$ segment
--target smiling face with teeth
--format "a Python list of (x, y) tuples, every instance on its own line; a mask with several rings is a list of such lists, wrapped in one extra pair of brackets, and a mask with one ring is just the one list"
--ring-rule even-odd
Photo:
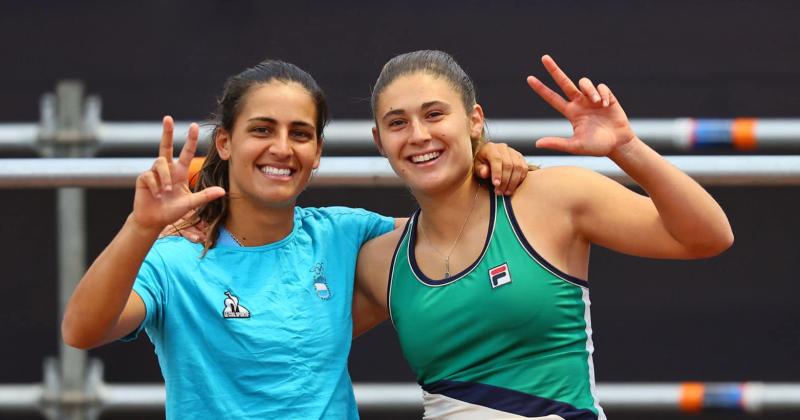
[(280, 207), (293, 206), (297, 197), (307, 186), (312, 171), (318, 167), (322, 148), (316, 129), (316, 111), (314, 103), (307, 90), (297, 83), (274, 80), (268, 83), (253, 86), (247, 94), (230, 133), (222, 132), (216, 139), (215, 144), (221, 159), (229, 161), (229, 186), (232, 206), (246, 203), (255, 207)]
[(412, 190), (428, 193), (449, 189), (471, 179), (473, 164), (472, 138), (481, 135), (483, 127), (483, 113), (479, 105), (475, 105), (469, 113), (465, 110), (460, 93), (445, 79), (421, 71), (399, 77), (386, 86), (377, 100), (376, 113), (376, 126), (373, 130), (374, 139), (380, 150), (389, 160), (396, 173), (403, 178)]

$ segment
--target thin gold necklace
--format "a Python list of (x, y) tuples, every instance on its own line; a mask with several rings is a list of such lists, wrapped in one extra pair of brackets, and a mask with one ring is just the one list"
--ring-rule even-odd
[(433, 244), (421, 221), (421, 216), (419, 219), (419, 224), (423, 235), (431, 248), (439, 255), (444, 258), (445, 272), (444, 278), (447, 279), (450, 277), (450, 272), (449, 259), (457, 244), (474, 209), (478, 193), (481, 190), (479, 185), (475, 193), (470, 210), (462, 225), (456, 238), (451, 246), (447, 255), (442, 254)]

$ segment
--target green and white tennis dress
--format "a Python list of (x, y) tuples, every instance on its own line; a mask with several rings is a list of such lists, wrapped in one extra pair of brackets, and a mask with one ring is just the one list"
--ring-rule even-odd
[(514, 215), (510, 199), (490, 194), (490, 221), (486, 241), (480, 257), (463, 271), (447, 279), (435, 280), (426, 277), (418, 267), (414, 253), (419, 210), (409, 221), (395, 251), (390, 274), (388, 292), (390, 315), (399, 337), (403, 352), (424, 392), (425, 419), (545, 418), (550, 419), (606, 419), (595, 392), (588, 283), (560, 271), (541, 257), (524, 237)]

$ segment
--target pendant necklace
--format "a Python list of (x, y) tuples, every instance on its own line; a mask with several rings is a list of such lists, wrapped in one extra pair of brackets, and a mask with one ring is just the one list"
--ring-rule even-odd
[(457, 236), (446, 255), (442, 254), (433, 244), (421, 221), (421, 216), (419, 220), (419, 225), (424, 236), (430, 247), (439, 255), (444, 258), (444, 270), (445, 268), (444, 278), (447, 279), (450, 277), (450, 272), (449, 259), (456, 246), (458, 243), (468, 221), (474, 209), (478, 193), (481, 190), (479, 185), (475, 193), (470, 210), (461, 226)]

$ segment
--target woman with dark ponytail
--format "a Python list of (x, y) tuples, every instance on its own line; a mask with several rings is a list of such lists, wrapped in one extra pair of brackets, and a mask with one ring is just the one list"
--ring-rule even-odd
[[(198, 126), (193, 123), (177, 162), (173, 160), (173, 120), (165, 116), (159, 156), (151, 169), (137, 177), (133, 210), (118, 234), (89, 268), (70, 299), (62, 324), (63, 340), (74, 347), (91, 348), (119, 339), (132, 340), (144, 329), (155, 347), (167, 390), (166, 411), (168, 418), (257, 418), (351, 419), (359, 417), (346, 364), (352, 336), (351, 304), (357, 252), (363, 243), (394, 228), (395, 220), (363, 210), (339, 207), (299, 208), (294, 203), (319, 165), (328, 110), (323, 92), (308, 73), (289, 63), (269, 59), (229, 79), (219, 103), (212, 147), (197, 180), (196, 192), (189, 191), (188, 172), (198, 139)], [(159, 233), (193, 208), (210, 229), (204, 244), (195, 244), (177, 235), (158, 239)]]

